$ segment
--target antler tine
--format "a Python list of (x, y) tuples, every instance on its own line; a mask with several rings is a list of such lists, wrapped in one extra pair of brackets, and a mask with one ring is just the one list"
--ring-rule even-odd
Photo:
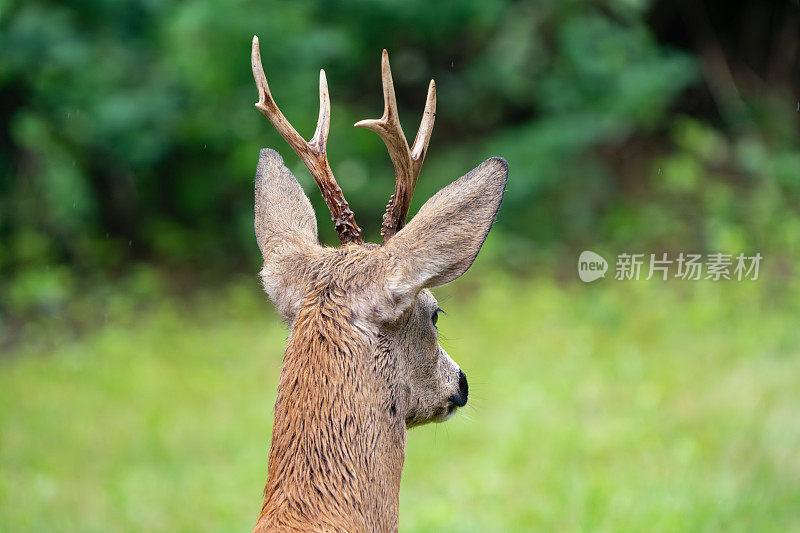
[(430, 81), (423, 117), (413, 147), (409, 146), (399, 120), (393, 81), (387, 51), (383, 49), (381, 64), (384, 101), (384, 113), (380, 119), (363, 120), (355, 124), (356, 127), (362, 127), (375, 132), (383, 139), (395, 169), (396, 177), (395, 189), (383, 218), (381, 234), (385, 243), (404, 226), (417, 180), (426, 154), (432, 131), (435, 118), (436, 98), (436, 89), (434, 80)]
[(316, 129), (311, 141), (306, 142), (283, 115), (271, 95), (261, 61), (258, 36), (253, 36), (251, 61), (254, 78), (260, 99), (255, 105), (270, 121), (307, 167), (315, 180), (332, 215), (332, 219), (342, 244), (351, 242), (362, 243), (361, 231), (355, 221), (353, 213), (334, 177), (327, 158), (326, 145), (330, 127), (330, 99), (325, 72), (321, 69), (319, 86), (320, 98), (320, 110)]
[(330, 101), (327, 81), (324, 69), (320, 69), (319, 89), (320, 95), (320, 107), (317, 125), (314, 135), (309, 143), (311, 145), (321, 146), (322, 153), (326, 151), (326, 146), (330, 128)]
[(417, 166), (417, 174), (419, 173), (427, 151), (433, 128), (436, 112), (436, 86), (434, 80), (430, 81), (423, 115), (413, 147), (411, 156)]

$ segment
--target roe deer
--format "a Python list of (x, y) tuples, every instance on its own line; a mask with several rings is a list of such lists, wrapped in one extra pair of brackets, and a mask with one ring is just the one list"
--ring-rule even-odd
[(251, 65), (260, 97), (256, 107), (268, 118), (308, 168), (322, 192), (341, 241), (341, 248), (324, 247), (318, 243), (316, 219), (310, 202), (280, 156), (269, 148), (260, 151), (255, 184), (255, 232), (264, 263), (260, 274), (264, 288), (290, 329), (276, 400), (264, 503), (254, 531), (397, 531), (399, 494), (407, 428), (430, 422), (443, 422), (468, 401), (467, 376), (438, 344), (436, 322), (440, 309), (429, 289), (459, 278), (472, 264), (489, 231), (501, 203), (507, 176), (507, 163), (501, 158), (490, 159), (433, 195), (406, 226), (405, 221), (435, 119), (435, 84), (431, 80), (421, 126), (411, 149), (400, 126), (387, 51), (382, 54), (382, 79), (385, 107), (382, 119), (361, 121), (355, 125), (375, 131), (385, 142), (396, 172), (396, 186), (382, 221), (382, 245), (364, 243), (351, 210), (334, 178), (325, 153), (331, 112), (325, 72), (320, 72), (320, 109), (316, 133), (307, 143), (281, 113), (271, 95), (261, 62), (257, 38), (253, 37)]

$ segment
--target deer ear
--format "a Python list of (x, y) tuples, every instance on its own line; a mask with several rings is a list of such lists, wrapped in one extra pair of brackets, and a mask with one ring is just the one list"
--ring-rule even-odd
[(391, 261), (388, 278), (388, 288), (393, 299), (399, 303), (407, 299), (411, 302), (419, 290), (445, 284), (461, 276), (473, 263), (492, 225), (501, 203), (507, 179), (508, 167), (504, 159), (497, 157), (487, 160), (467, 174), (442, 189), (425, 203), (413, 219), (383, 246)]
[(265, 262), (283, 240), (312, 244), (317, 243), (317, 223), (311, 203), (290, 171), (285, 165), (282, 158), (276, 151), (269, 149), (260, 150), (255, 182), (255, 231), (259, 247)]
[(285, 319), (292, 321), (299, 301), (302, 277), (298, 273), (303, 271), (306, 259), (314, 248), (318, 247), (316, 218), (311, 203), (279, 154), (272, 149), (261, 149), (255, 180), (255, 234), (265, 264), (260, 274), (265, 290)]

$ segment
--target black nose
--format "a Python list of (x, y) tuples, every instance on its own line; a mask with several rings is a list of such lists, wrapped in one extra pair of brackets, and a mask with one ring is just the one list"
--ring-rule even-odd
[(449, 399), (458, 407), (462, 407), (467, 404), (468, 396), (468, 384), (466, 376), (464, 372), (460, 370), (459, 373), (459, 379), (458, 383), (459, 387), (459, 393), (451, 396)]

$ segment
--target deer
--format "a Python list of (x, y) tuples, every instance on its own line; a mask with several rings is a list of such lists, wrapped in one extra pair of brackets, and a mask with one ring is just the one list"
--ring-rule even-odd
[(259, 274), (263, 288), (290, 330), (277, 391), (263, 503), (254, 531), (397, 531), (399, 526), (399, 495), (408, 429), (431, 422), (444, 422), (468, 402), (467, 376), (438, 343), (437, 319), (441, 311), (430, 289), (457, 279), (472, 265), (497, 215), (505, 189), (508, 170), (506, 160), (493, 156), (431, 197), (406, 224), (412, 197), (431, 136), (436, 112), (436, 85), (431, 79), (421, 123), (413, 145), (409, 146), (399, 120), (393, 80), (386, 49), (380, 61), (385, 113), (380, 119), (362, 120), (354, 125), (377, 133), (385, 144), (395, 170), (396, 184), (381, 224), (382, 244), (364, 242), (360, 229), (328, 162), (326, 147), (330, 124), (330, 98), (324, 69), (319, 72), (319, 117), (313, 138), (306, 142), (280, 111), (271, 94), (262, 65), (257, 35), (252, 40), (251, 62), (259, 99), (255, 107), (264, 114), (307, 167), (329, 208), (341, 247), (322, 246), (318, 239), (316, 217), (309, 200), (277, 151), (261, 149), (255, 179), (255, 233), (264, 264)]

